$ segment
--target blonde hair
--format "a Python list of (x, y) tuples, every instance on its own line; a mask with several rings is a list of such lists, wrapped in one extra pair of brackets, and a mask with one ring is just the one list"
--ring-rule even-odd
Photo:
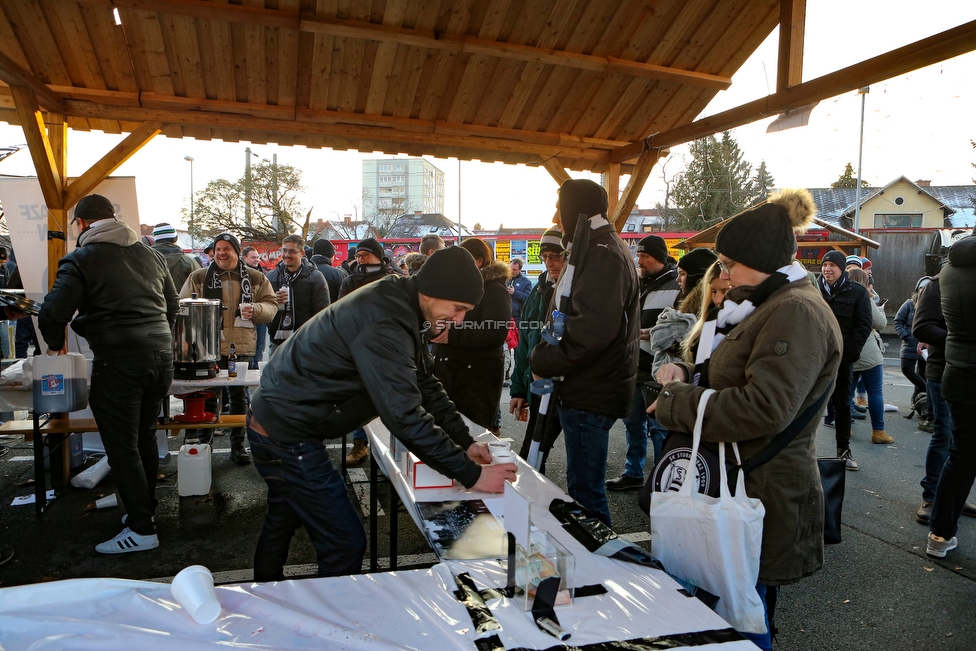
[(701, 291), (701, 302), (699, 310), (699, 318), (686, 337), (682, 342), (681, 347), (682, 356), (686, 362), (693, 363), (692, 349), (699, 339), (710, 308), (712, 307), (712, 299), (715, 292), (711, 285), (713, 281), (721, 277), (721, 268), (718, 262), (714, 262), (707, 270), (699, 284)]
[(848, 276), (850, 280), (868, 288), (869, 280), (868, 274), (860, 268), (855, 267), (847, 271)]

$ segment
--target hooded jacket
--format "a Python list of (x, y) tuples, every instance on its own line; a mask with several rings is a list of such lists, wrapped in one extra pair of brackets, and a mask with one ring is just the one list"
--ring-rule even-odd
[(376, 282), (321, 311), (279, 347), (262, 373), (260, 386), (252, 397), (252, 412), (274, 441), (281, 442), (338, 438), (379, 416), (391, 433), (434, 470), (460, 481), (466, 488), (474, 485), (480, 476), (480, 466), (465, 455), (473, 441), (464, 422), (432, 372), (433, 363), (428, 352), (415, 278), (394, 277)]
[[(843, 343), (838, 324), (812, 285), (805, 279), (777, 288), (754, 312), (732, 329), (710, 356), (708, 375), (711, 388), (719, 392), (708, 401), (702, 431), (702, 441), (737, 442), (742, 458), (748, 459), (764, 447), (796, 417), (833, 387), (837, 376)], [(823, 566), (823, 493), (817, 464), (816, 435), (820, 419), (815, 418), (780, 453), (745, 477), (748, 496), (761, 499), (766, 511), (763, 527), (759, 582), (772, 586), (793, 583)], [(659, 397), (656, 418), (669, 429), (691, 433), (696, 423), (698, 402), (704, 389), (686, 382), (667, 383)], [(731, 289), (727, 297), (740, 303), (752, 288), (744, 287)], [(682, 363), (689, 378), (695, 367)]]
[(191, 256), (184, 253), (182, 249), (174, 241), (166, 240), (158, 240), (152, 248), (162, 254), (172, 277), (174, 286), (178, 289), (182, 287), (190, 273), (197, 269), (201, 268), (199, 262)]
[(523, 306), (522, 317), (519, 329), (519, 342), (515, 351), (514, 369), (511, 376), (510, 394), (512, 398), (522, 398), (528, 400), (532, 381), (532, 375), (529, 363), (530, 354), (541, 338), (541, 328), (546, 319), (546, 311), (551, 302), (555, 283), (549, 281), (547, 272), (543, 272), (539, 277), (536, 285), (530, 293), (528, 298)]
[(493, 427), (501, 395), (504, 378), (504, 355), (503, 346), (508, 333), (508, 325), (512, 317), (512, 301), (506, 287), (511, 268), (504, 262), (494, 262), (481, 269), (485, 292), (480, 303), (467, 313), (460, 327), (451, 327), (448, 332), (448, 343), (433, 345), (434, 372), (458, 410), (480, 426), (487, 428)]
[(842, 272), (841, 278), (831, 287), (821, 275), (818, 285), (821, 293), (837, 320), (844, 340), (843, 361), (853, 364), (858, 359), (872, 328), (871, 300), (866, 288), (848, 278), (846, 272)]
[[(655, 327), (662, 312), (667, 308), (676, 308), (680, 293), (680, 286), (677, 281), (677, 264), (669, 257), (663, 269), (652, 276), (641, 278), (640, 305), (640, 329), (649, 329)], [(652, 373), (653, 364), (656, 351), (648, 340), (640, 340), (639, 368), (643, 379), (649, 380), (653, 378)]]
[[(237, 355), (244, 357), (254, 356), (256, 351), (256, 329), (252, 327), (235, 327), (238, 306), (240, 301), (241, 285), (238, 267), (228, 270), (222, 270), (217, 275), (222, 284), (222, 298), (223, 310), (220, 349), (223, 357), (229, 356), (229, 344), (234, 342)], [(254, 314), (251, 320), (253, 324), (269, 324), (277, 313), (277, 301), (270, 283), (264, 274), (245, 265), (246, 272), (250, 278), (252, 290), (252, 304), (254, 308)], [(208, 269), (202, 268), (191, 273), (180, 292), (180, 298), (188, 298), (194, 293), (203, 297), (203, 287)]]
[(902, 341), (899, 357), (904, 360), (919, 360), (917, 350), (918, 340), (912, 333), (912, 326), (914, 319), (916, 308), (914, 301), (911, 298), (906, 300), (898, 310), (894, 319), (894, 328)]
[[(297, 330), (315, 314), (329, 306), (330, 302), (329, 288), (324, 277), (311, 262), (303, 257), (298, 275), (291, 283), (292, 300), (295, 304), (295, 322), (293, 330)], [(274, 292), (284, 286), (285, 275), (287, 271), (284, 262), (280, 262), (266, 275)], [(279, 310), (269, 325), (269, 333), (273, 338), (279, 327), (285, 311)]]
[[(563, 406), (615, 418), (627, 417), (630, 409), (637, 375), (639, 322), (638, 316), (639, 294), (636, 272), (629, 250), (606, 219), (593, 217), (584, 269), (573, 278), (571, 295), (572, 311), (568, 316), (562, 340), (555, 346), (541, 340), (530, 355), (531, 370), (537, 375), (548, 378), (563, 378), (559, 386), (558, 403)], [(549, 313), (555, 308), (560, 289), (557, 283)], [(559, 281), (564, 282), (568, 275), (564, 273)]]
[(947, 334), (946, 322), (943, 315), (941, 291), (940, 274), (932, 278), (931, 282), (919, 290), (912, 327), (912, 333), (919, 341), (928, 345), (928, 354), (925, 371), (925, 380), (937, 383), (942, 383), (946, 364), (945, 359), (945, 350)]
[(141, 243), (137, 234), (123, 222), (108, 219), (97, 221), (78, 237), (78, 247), (59, 261), (56, 281), (41, 307), (38, 321), (41, 333), (49, 348), (59, 351), (64, 345), (64, 328), (70, 321), (72, 329), (87, 340), (96, 359), (122, 357), (132, 353), (172, 350), (172, 329), (179, 308), (176, 291), (162, 255)]
[(942, 382), (943, 395), (947, 400), (972, 405), (976, 402), (976, 238), (970, 236), (955, 242), (950, 248), (947, 267), (941, 272), (942, 309), (947, 329), (945, 352), (945, 369)]

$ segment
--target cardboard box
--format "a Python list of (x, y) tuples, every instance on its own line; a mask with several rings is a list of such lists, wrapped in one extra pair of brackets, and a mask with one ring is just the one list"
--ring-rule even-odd
[(452, 488), (454, 485), (454, 480), (450, 479), (442, 474), (435, 471), (422, 461), (414, 453), (408, 453), (408, 460), (407, 473), (412, 479), (413, 489), (434, 488)]

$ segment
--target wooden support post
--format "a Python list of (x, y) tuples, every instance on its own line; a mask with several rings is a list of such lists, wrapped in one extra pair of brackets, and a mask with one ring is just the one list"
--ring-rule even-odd
[(777, 92), (782, 92), (793, 86), (799, 85), (802, 81), (803, 50), (804, 46), (806, 0), (781, 0), (777, 82)]
[(609, 163), (606, 171), (604, 175), (604, 187), (608, 194), (608, 214), (613, 214), (619, 199), (620, 163)]
[(22, 126), (36, 170), (43, 195), (48, 208), (63, 208), (63, 180), (58, 171), (58, 167), (52, 147), (48, 138), (43, 118), (34, 93), (25, 87), (11, 86), (10, 90), (15, 104), (17, 114)]
[(147, 122), (142, 124), (105, 155), (89, 169), (69, 185), (65, 193), (64, 205), (67, 210), (73, 207), (78, 201), (89, 193), (162, 130), (163, 126), (162, 122)]
[(563, 183), (571, 178), (564, 168), (553, 159), (544, 159), (542, 164), (560, 187)]
[(659, 159), (662, 153), (660, 149), (647, 148), (641, 152), (635, 165), (626, 187), (615, 209), (611, 214), (611, 220), (616, 230), (620, 232), (636, 202), (637, 198), (654, 166)]

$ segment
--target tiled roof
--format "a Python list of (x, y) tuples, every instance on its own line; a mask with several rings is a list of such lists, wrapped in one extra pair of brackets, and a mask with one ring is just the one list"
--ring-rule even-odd
[[(435, 233), (442, 236), (456, 236), (458, 225), (439, 213), (423, 213), (419, 215), (412, 213), (406, 213), (396, 218), (386, 235), (386, 239), (401, 238), (420, 238), (429, 233)], [(469, 235), (470, 231), (462, 225), (462, 235)]]

